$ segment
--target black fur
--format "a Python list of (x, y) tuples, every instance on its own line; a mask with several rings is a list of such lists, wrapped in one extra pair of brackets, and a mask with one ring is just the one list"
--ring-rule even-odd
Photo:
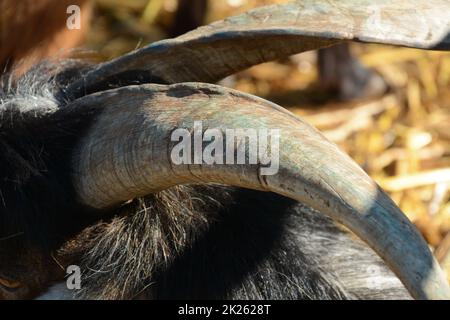
[(135, 202), (122, 210), (123, 216), (91, 230), (91, 237), (82, 234), (81, 239), (89, 238), (91, 242), (83, 255), (81, 267), (85, 272), (84, 277), (90, 285), (86, 286), (78, 293), (78, 297), (85, 299), (96, 297), (104, 299), (303, 299), (370, 299), (409, 298), (409, 294), (373, 251), (322, 215), (289, 199), (270, 193), (213, 185), (177, 187)]
[(29, 244), (48, 249), (60, 246), (62, 240), (80, 230), (80, 226), (92, 219), (86, 219), (83, 213), (87, 210), (76, 203), (76, 197), (71, 184), (70, 160), (72, 151), (83, 131), (88, 127), (90, 120), (84, 113), (79, 119), (69, 119), (61, 118), (58, 110), (66, 104), (53, 97), (57, 90), (63, 87), (81, 72), (84, 66), (70, 62), (65, 69), (54, 69), (53, 64), (43, 63), (17, 81), (15, 84), (3, 83), (2, 102), (0, 113), (0, 153), (1, 157), (0, 176), (0, 194), (1, 198), (0, 215), (0, 239), (17, 233)]

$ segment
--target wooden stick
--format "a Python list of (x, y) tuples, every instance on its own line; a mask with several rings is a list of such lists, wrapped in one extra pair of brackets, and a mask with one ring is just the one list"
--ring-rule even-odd
[(443, 169), (439, 169), (421, 172), (409, 175), (392, 177), (388, 178), (380, 179), (378, 182), (385, 190), (393, 192), (413, 188), (434, 184), (444, 182), (450, 182), (450, 168), (445, 168)]

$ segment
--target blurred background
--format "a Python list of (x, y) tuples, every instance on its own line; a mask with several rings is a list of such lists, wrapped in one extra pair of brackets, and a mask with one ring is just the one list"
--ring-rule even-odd
[[(385, 89), (345, 99), (319, 82), (318, 57), (317, 52), (307, 52), (284, 60), (260, 65), (223, 80), (221, 84), (268, 99), (285, 107), (304, 118), (323, 132), (328, 138), (336, 143), (369, 173), (390, 195), (403, 211), (417, 226), (426, 238), (439, 260), (447, 270), (450, 279), (450, 53), (425, 51), (377, 45), (350, 44), (350, 51), (363, 67), (370, 69), (384, 80)], [(197, 26), (240, 13), (255, 7), (269, 4), (287, 2), (282, 0), (104, 0), (70, 1), (82, 6), (83, 24), (81, 31), (77, 34), (61, 36), (62, 42), (53, 47), (61, 48), (79, 46), (87, 50), (79, 54), (97, 61), (108, 60), (158, 40), (179, 35)], [(47, 55), (57, 54), (46, 44)], [(13, 65), (14, 58), (10, 58), (7, 65)], [(8, 14), (2, 13), (4, 23)], [(3, 32), (3, 45), (7, 41)], [(18, 55), (15, 60), (24, 58)], [(53, 19), (47, 14), (46, 19)]]

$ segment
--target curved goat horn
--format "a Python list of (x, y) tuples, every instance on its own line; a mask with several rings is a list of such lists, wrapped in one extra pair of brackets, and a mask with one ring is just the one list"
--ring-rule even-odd
[(294, 54), (327, 46), (346, 40), (399, 45), (425, 49), (435, 49), (450, 50), (450, 8), (447, 0), (431, 0), (418, 3), (399, 0), (390, 0), (373, 2), (366, 0), (303, 0), (290, 3), (258, 8), (247, 13), (205, 26), (174, 39), (160, 41), (111, 61), (101, 64), (67, 89), (67, 94), (73, 99), (96, 91), (109, 83), (120, 82), (123, 77), (137, 74), (148, 82), (158, 82), (151, 79), (169, 84), (195, 81), (213, 83), (229, 75), (254, 65)]
[[(387, 263), (397, 275), (415, 298), (426, 299), (442, 299), (450, 297), (450, 291), (444, 275), (420, 234), (392, 201), (362, 169), (311, 126), (282, 108), (262, 99), (210, 84), (186, 83), (169, 86), (159, 85), (130, 86), (95, 94), (78, 99), (65, 109), (75, 113), (81, 110), (100, 110), (94, 122), (82, 140), (73, 158), (75, 188), (82, 203), (99, 209), (112, 207), (132, 198), (146, 195), (178, 184), (212, 182), (274, 192), (307, 204), (346, 226), (370, 245)], [(276, 175), (263, 175), (263, 166), (259, 164), (203, 164), (174, 164), (171, 153), (176, 144), (172, 140), (172, 134), (176, 128), (192, 128), (194, 121), (202, 121), (204, 128), (215, 128), (224, 133), (227, 129), (244, 128), (267, 130), (279, 129), (279, 146), (273, 139), (269, 147), (272, 153), (279, 149), (279, 169)], [(253, 151), (247, 151), (245, 159), (250, 159)], [(231, 146), (233, 155), (236, 147), (233, 142)]]

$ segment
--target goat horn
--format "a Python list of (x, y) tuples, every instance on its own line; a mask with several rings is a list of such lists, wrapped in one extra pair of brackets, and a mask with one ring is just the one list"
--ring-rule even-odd
[(431, 0), (418, 3), (399, 0), (387, 0), (374, 3), (369, 0), (299, 0), (291, 3), (262, 7), (234, 17), (202, 27), (177, 38), (160, 41), (111, 61), (101, 64), (67, 89), (67, 94), (73, 99), (103, 89), (108, 84), (120, 81), (127, 77), (127, 72), (141, 78), (141, 82), (161, 82), (169, 84), (192, 81), (213, 83), (229, 75), (254, 65), (288, 56), (297, 53), (329, 46), (345, 40), (399, 45), (417, 48), (450, 50), (450, 31), (449, 6), (447, 0)]
[[(278, 193), (306, 204), (348, 227), (371, 246), (387, 263), (402, 281), (413, 297), (421, 299), (442, 299), (450, 297), (450, 289), (441, 270), (420, 234), (394, 203), (360, 167), (312, 127), (286, 110), (265, 100), (215, 85), (195, 83), (184, 83), (169, 86), (161, 85), (130, 86), (85, 96), (71, 103), (66, 112), (77, 112), (81, 110), (99, 110), (91, 127), (81, 141), (73, 159), (75, 189), (82, 203), (98, 209), (114, 207), (127, 200), (159, 191), (178, 184), (195, 183), (219, 183)], [(223, 132), (232, 128), (279, 129), (279, 172), (274, 175), (262, 175), (262, 165), (240, 164), (231, 165), (209, 164), (187, 164), (175, 165), (171, 160), (171, 151), (176, 142), (171, 141), (171, 133), (178, 128), (192, 128), (194, 121), (202, 121), (204, 128), (217, 128)]]

